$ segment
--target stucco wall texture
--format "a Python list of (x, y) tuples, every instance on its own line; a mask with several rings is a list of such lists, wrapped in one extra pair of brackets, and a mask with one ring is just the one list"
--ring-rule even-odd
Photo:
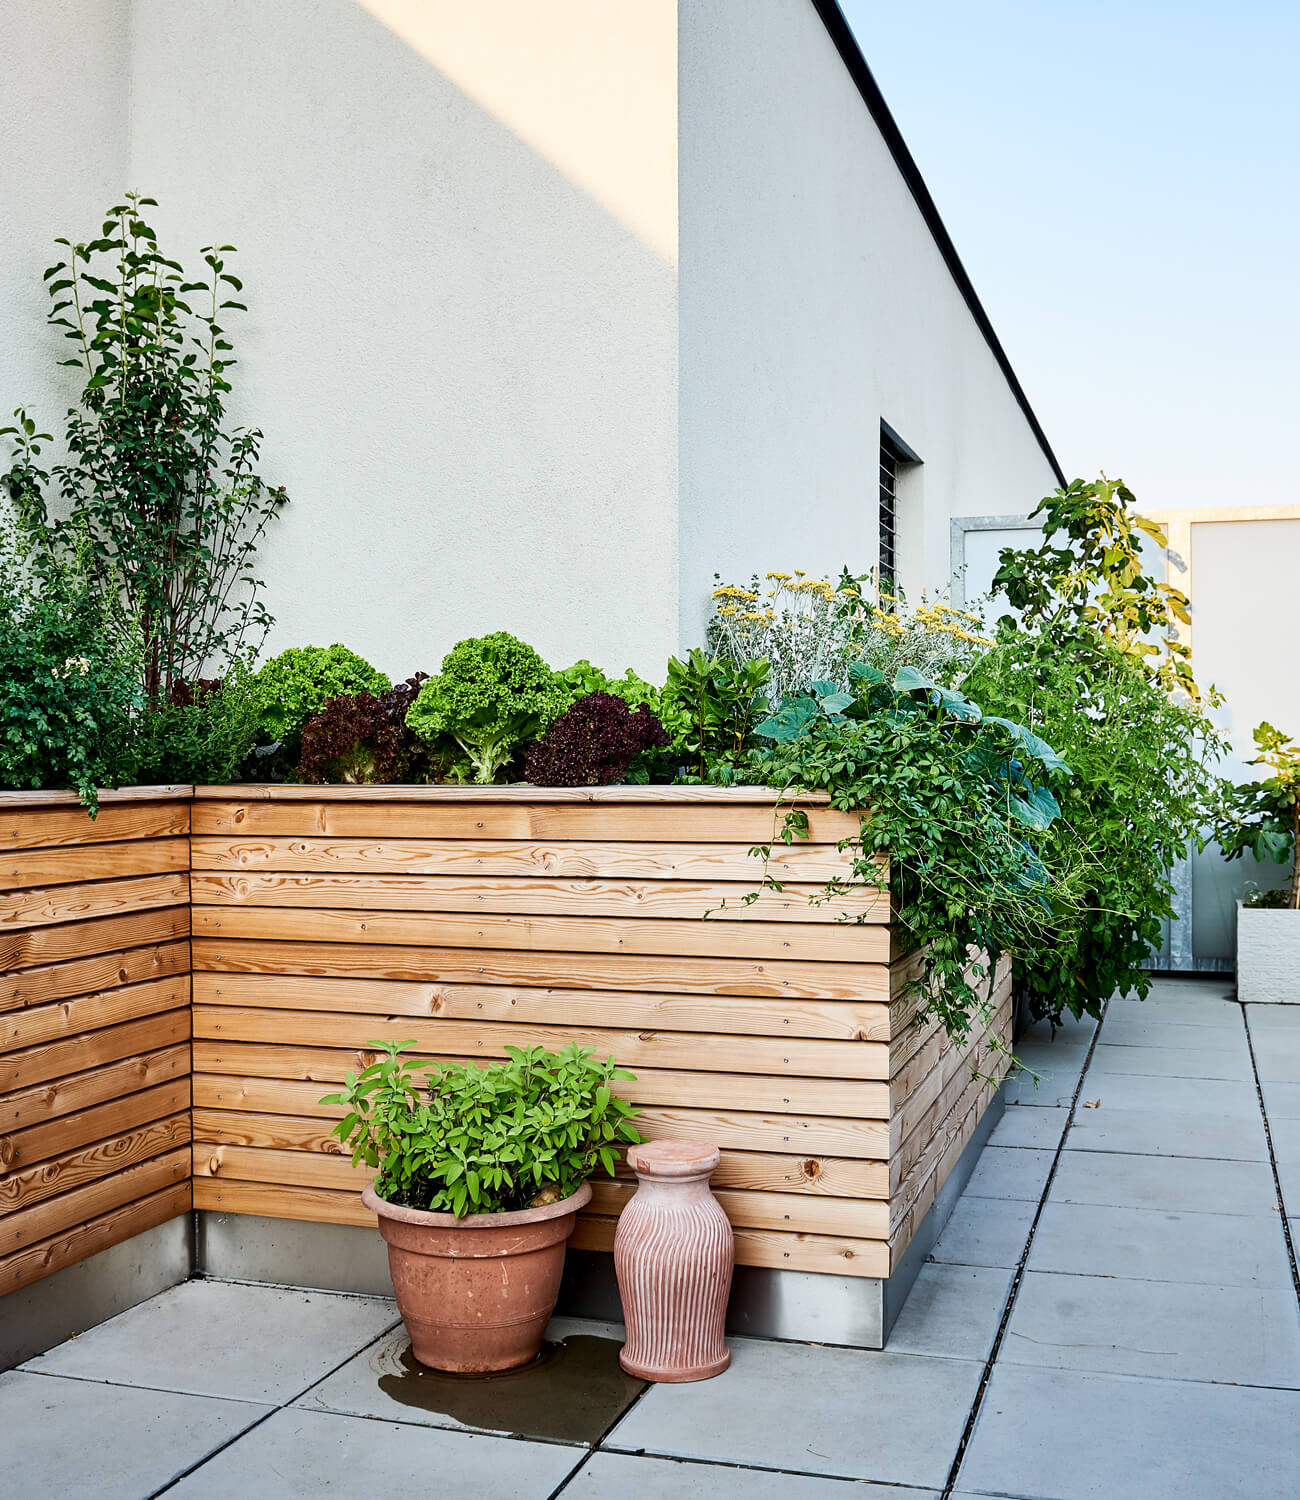
[(1052, 485), (1051, 472), (809, 0), (298, 0), (0, 0), (0, 22), (12, 60), (0, 104), (0, 414), (27, 402), (48, 429), (74, 397), (39, 282), (56, 234), (89, 239), (103, 209), (129, 188), (155, 197), (164, 247), (188, 263), (208, 241), (235, 243), (251, 313), (237, 321), (234, 419), (264, 429), (263, 472), (292, 498), (264, 545), (261, 570), (277, 625), (266, 648), (342, 640), (394, 675), (434, 669), (457, 638), (503, 627), (524, 636), (558, 667), (581, 656), (660, 677), (667, 654), (700, 641), (714, 572), (871, 565), (875, 553), (877, 436), (883, 416), (923, 457), (902, 489), (903, 569), (909, 583), (945, 581), (950, 514), (1025, 511)]

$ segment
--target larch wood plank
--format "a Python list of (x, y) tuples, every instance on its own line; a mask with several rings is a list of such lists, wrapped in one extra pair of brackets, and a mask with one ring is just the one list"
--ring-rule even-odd
[(375, 980), (201, 972), (192, 977), (195, 1003), (263, 1008), (348, 1012), (386, 1017), (437, 1017), (449, 1020), (624, 1027), (645, 1030), (696, 1032), (710, 1031), (747, 1036), (789, 1036), (851, 1041), (889, 1042), (893, 1028), (890, 1008), (873, 1002), (792, 1000), (610, 991), (586, 991)]
[(190, 907), (186, 904), (123, 915), (108, 916), (0, 934), (0, 969), (19, 969), (42, 966), (143, 945), (172, 941), (188, 937), (190, 932)]
[[(634, 1082), (620, 1082), (618, 1093), (636, 1103), (797, 1114), (822, 1114), (853, 1119), (888, 1119), (888, 1085), (873, 1082), (699, 1073), (674, 1070), (642, 1069)], [(219, 1073), (225, 1075), (291, 1079), (321, 1084), (326, 1088), (340, 1084), (348, 1070), (367, 1065), (377, 1054), (365, 1047), (348, 1050), (196, 1039), (193, 1044), (194, 1074)], [(460, 1061), (436, 1054), (433, 1061)], [(416, 1054), (409, 1054), (413, 1061), (426, 1060)]]
[[(541, 877), (614, 880), (665, 879), (732, 885), (742, 881), (747, 889), (757, 888), (764, 872), (763, 862), (743, 845), (721, 843), (545, 842), (526, 840), (389, 838), (377, 841), (300, 836), (283, 838), (195, 837), (191, 844), (194, 871), (395, 875), (434, 877)], [(832, 845), (797, 844), (774, 846), (766, 872), (777, 881), (820, 885), (833, 878), (846, 878), (852, 867), (851, 854)], [(882, 878), (887, 878), (887, 867), (881, 862)]]
[(137, 802), (111, 802), (102, 807), (97, 818), (92, 820), (81, 806), (71, 805), (49, 807), (0, 805), (0, 850), (37, 849), (59, 846), (114, 842), (129, 839), (150, 839), (180, 836), (190, 833), (190, 805), (188, 801), (163, 798)]
[[(739, 891), (733, 886), (677, 879), (620, 880), (607, 878), (481, 877), (315, 873), (266, 873), (233, 875), (201, 872), (192, 877), (192, 899), (196, 905), (303, 909), (318, 908), (355, 911), (558, 917), (661, 918), (848, 926), (862, 920), (878, 927), (889, 922), (888, 894), (868, 887), (856, 888), (827, 901), (823, 885), (786, 884), (781, 892), (770, 889)], [(742, 902), (746, 894), (757, 895), (752, 904)]]
[(464, 984), (526, 984), (547, 987), (727, 995), (826, 1000), (843, 999), (885, 1003), (890, 970), (883, 964), (846, 964), (812, 961), (666, 957), (626, 954), (552, 954), (547, 952), (236, 939), (228, 936), (194, 938), (191, 948), (194, 971), (234, 973), (287, 973), (321, 977), (372, 978)]
[(6, 1214), (32, 1205), (189, 1143), (190, 1139), (189, 1113), (180, 1113), (145, 1125), (116, 1136), (98, 1141), (24, 1169), (12, 1170), (0, 1178), (0, 1222)]
[[(889, 1205), (883, 1201), (820, 1198), (769, 1191), (758, 1192), (728, 1189), (718, 1186), (713, 1193), (734, 1228), (764, 1229), (796, 1233), (809, 1233), (888, 1241)], [(617, 1217), (635, 1192), (635, 1184), (594, 1177), (588, 1213)], [(362, 1174), (361, 1181), (369, 1180)]]
[[(884, 1163), (829, 1156), (794, 1155), (725, 1149), (712, 1179), (714, 1186), (763, 1191), (812, 1194), (817, 1196), (883, 1199), (888, 1196), (889, 1171)], [(314, 1152), (329, 1156), (351, 1155), (331, 1132), (330, 1121), (317, 1118), (234, 1110), (197, 1108), (192, 1117), (196, 1145), (256, 1147)], [(619, 1176), (631, 1178), (631, 1170), (619, 1158)], [(653, 1139), (658, 1132), (644, 1124), (641, 1134)]]
[[(100, 807), (122, 803), (155, 802), (173, 800), (188, 802), (194, 792), (194, 786), (187, 784), (158, 784), (112, 788), (99, 788), (97, 794)], [(79, 793), (73, 790), (51, 789), (32, 791), (6, 789), (0, 792), (0, 817), (11, 811), (30, 810), (51, 807), (75, 808), (84, 813)]]
[[(123, 1133), (163, 1117), (189, 1110), (191, 1101), (190, 1079), (187, 1070), (183, 1076), (67, 1113), (7, 1134), (0, 1133), (0, 1169), (13, 1170), (27, 1167), (95, 1141)], [(135, 1081), (127, 1075), (120, 1080), (125, 1087)]]
[(59, 1001), (88, 993), (159, 978), (189, 975), (190, 955), (188, 941), (154, 944), (6, 974), (0, 984), (0, 1012)]
[(72, 1264), (191, 1211), (192, 1197), (190, 1180), (168, 1187), (79, 1225), (66, 1233), (0, 1258), (0, 1292), (15, 1291)]
[(377, 1219), (362, 1203), (359, 1193), (333, 1189), (292, 1187), (200, 1175), (193, 1178), (193, 1203), (196, 1210), (358, 1226), (377, 1231)]
[[(889, 1272), (889, 1245), (882, 1241), (739, 1228), (734, 1230), (736, 1264), (838, 1275), (884, 1278)], [(617, 1219), (588, 1213), (579, 1215), (569, 1246), (574, 1249), (612, 1251)]]
[(137, 1057), (127, 1058), (104, 1067), (94, 1068), (0, 1098), (0, 1132), (13, 1134), (116, 1099), (122, 1095), (182, 1079), (190, 1073), (190, 1045), (186, 1042)]
[[(264, 801), (245, 799), (226, 802), (200, 800), (193, 803), (191, 831), (198, 836), (380, 838), (584, 839), (589, 841), (684, 842), (728, 842), (751, 846), (769, 843), (779, 837), (785, 822), (785, 808), (767, 806), (673, 803), (637, 805), (594, 805), (524, 800), (517, 802), (378, 802), (367, 800)], [(815, 806), (808, 808), (808, 843), (831, 844), (860, 835), (860, 816)]]
[(737, 922), (723, 920), (621, 917), (535, 916), (480, 912), (472, 915), (303, 908), (197, 906), (191, 915), (194, 937), (410, 946), (523, 951), (534, 953), (765, 959), (781, 962), (889, 963), (889, 928), (868, 924)]
[[(0, 1094), (28, 1090), (39, 1084), (186, 1041), (190, 1035), (190, 1010), (184, 1007), (4, 1054), (0, 1058)], [(0, 1108), (8, 1108), (6, 1099)]]
[(168, 873), (33, 888), (11, 893), (0, 902), (0, 932), (10, 932), (101, 917), (130, 914), (189, 902), (189, 873)]
[(617, 803), (665, 803), (680, 806), (704, 803), (728, 806), (748, 804), (814, 806), (828, 806), (829, 798), (825, 792), (789, 793), (758, 785), (735, 786), (622, 784), (587, 787), (542, 787), (523, 782), (503, 784), (403, 784), (381, 785), (337, 784), (323, 786), (304, 784), (266, 783), (194, 786), (194, 798), (209, 801), (261, 801), (445, 803), (535, 803), (564, 802), (594, 804)]
[[(820, 1154), (883, 1162), (889, 1151), (889, 1129), (886, 1121), (820, 1117), (705, 1108), (644, 1108), (637, 1117), (638, 1128), (649, 1138), (708, 1139), (723, 1147), (786, 1153)], [(290, 1115), (325, 1121), (341, 1118), (342, 1108), (320, 1104), (323, 1087), (336, 1088), (336, 1080), (316, 1081), (242, 1076), (197, 1071), (192, 1082), (195, 1108)]]
[(34, 1205), (0, 1216), (0, 1252), (8, 1254), (60, 1234), (136, 1199), (187, 1182), (191, 1174), (191, 1149), (185, 1145)]
[(104, 879), (189, 871), (189, 840), (183, 837), (172, 837), (8, 852), (0, 857), (0, 890), (69, 884)]
[(541, 1047), (556, 1052), (571, 1044), (593, 1049), (598, 1057), (615, 1057), (621, 1067), (667, 1067), (713, 1074), (758, 1074), (792, 1078), (888, 1080), (889, 1056), (888, 1044), (622, 1030), (510, 1023), (506, 1024), (403, 1017), (377, 1019), (368, 1015), (197, 1005), (193, 1009), (193, 1034), (196, 1039), (275, 1043), (303, 1047), (363, 1048), (377, 1031), (444, 1056), (490, 1060), (504, 1059), (506, 1046)]
[(165, 1011), (190, 1006), (189, 977), (179, 976), (120, 987), (51, 1004), (0, 1014), (0, 1054), (61, 1039)]

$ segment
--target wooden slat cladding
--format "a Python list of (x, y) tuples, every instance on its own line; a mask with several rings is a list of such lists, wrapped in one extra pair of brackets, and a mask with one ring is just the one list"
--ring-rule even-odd
[[(774, 846), (767, 866), (752, 850), (780, 833), (788, 805), (762, 788), (257, 788), (136, 791), (107, 800), (96, 824), (66, 798), (0, 799), (0, 1290), (22, 1285), (191, 1207), (351, 1224), (374, 1223), (359, 1201), (359, 1174), (329, 1132), (340, 1111), (319, 1099), (372, 1057), (374, 1038), (412, 1039), (431, 1060), (499, 1059), (507, 1045), (590, 1046), (637, 1073), (625, 1088), (647, 1137), (711, 1139), (723, 1150), (714, 1188), (734, 1225), (740, 1264), (865, 1277), (887, 1276), (986, 1108), (1005, 1061), (981, 1034), (958, 1045), (916, 1017), (915, 960), (894, 956), (884, 862), (874, 883), (823, 903), (824, 882), (850, 876), (859, 817), (804, 798), (811, 838)], [(634, 1181), (621, 1159), (616, 1180), (601, 1182), (573, 1243), (606, 1250)], [(1008, 978), (999, 975), (991, 1007), (997, 1034), (1009, 1024)]]
[(189, 787), (106, 793), (96, 820), (60, 793), (0, 800), (0, 1120), (0, 1292), (16, 1289), (158, 1224), (191, 1207)]
[[(372, 1058), (374, 1038), (412, 1039), (429, 1059), (498, 1059), (507, 1045), (590, 1045), (638, 1074), (625, 1088), (649, 1137), (708, 1138), (723, 1148), (715, 1186), (736, 1228), (740, 1263), (864, 1276), (887, 1275), (910, 1204), (940, 1175), (953, 1107), (970, 1114), (969, 1067), (986, 1056), (980, 1038), (961, 1048), (915, 1020), (914, 961), (891, 961), (887, 891), (860, 887), (843, 900), (811, 904), (829, 878), (849, 876), (858, 817), (810, 804), (811, 840), (775, 845), (767, 872), (785, 886), (744, 904), (765, 873), (751, 847), (771, 839), (785, 818), (770, 796), (729, 798), (724, 789), (653, 789), (654, 796), (527, 795), (527, 788), (368, 798), (364, 789), (202, 789), (193, 808), (195, 1200), (198, 1207), (368, 1225), (355, 1171), (328, 1131), (340, 1112), (319, 1098)], [(601, 1184), (574, 1242), (608, 1249), (617, 1212), (632, 1188), (623, 1167), (618, 1182)]]

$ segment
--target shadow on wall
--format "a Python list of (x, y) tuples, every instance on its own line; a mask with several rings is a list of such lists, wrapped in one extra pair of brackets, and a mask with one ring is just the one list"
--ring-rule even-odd
[[(270, 6), (246, 0), (138, 0), (133, 13), (131, 182), (161, 200), (159, 233), (184, 256), (214, 237), (236, 243), (252, 311), (237, 334), (238, 417), (265, 428), (265, 470), (293, 499), (262, 553), (268, 601), (279, 622), (270, 646), (341, 639), (392, 673), (434, 669), (455, 639), (492, 629), (513, 629), (559, 665), (584, 655), (656, 672), (676, 643), (675, 5), (657, 0), (643, 7), (646, 29), (663, 33), (641, 62), (621, 41), (607, 60), (641, 73), (595, 79), (603, 31), (536, 56), (528, 93), (512, 87), (524, 73), (530, 0), (494, 5), (502, 66), (477, 8), (331, 0)], [(602, 133), (637, 139), (642, 179), (619, 179)], [(552, 31), (570, 39), (595, 0), (547, 5)], [(476, 78), (478, 94), (514, 116), (504, 123), (466, 92)]]

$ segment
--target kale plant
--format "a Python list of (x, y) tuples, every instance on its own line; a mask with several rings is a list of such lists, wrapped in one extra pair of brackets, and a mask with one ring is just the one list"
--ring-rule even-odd
[(545, 731), (566, 707), (566, 689), (535, 650), (505, 631), (461, 641), (445, 657), (440, 674), (425, 683), (406, 717), (409, 725), (435, 756), (453, 751), (468, 761), (467, 772), (473, 781), (483, 785), (495, 781), (527, 743)]
[(528, 749), (525, 765), (525, 779), (539, 786), (583, 786), (606, 785), (625, 780), (632, 765), (644, 751), (668, 747), (670, 741), (661, 724), (644, 702), (633, 712), (624, 699), (598, 690), (581, 698), (555, 721), (545, 735)]

